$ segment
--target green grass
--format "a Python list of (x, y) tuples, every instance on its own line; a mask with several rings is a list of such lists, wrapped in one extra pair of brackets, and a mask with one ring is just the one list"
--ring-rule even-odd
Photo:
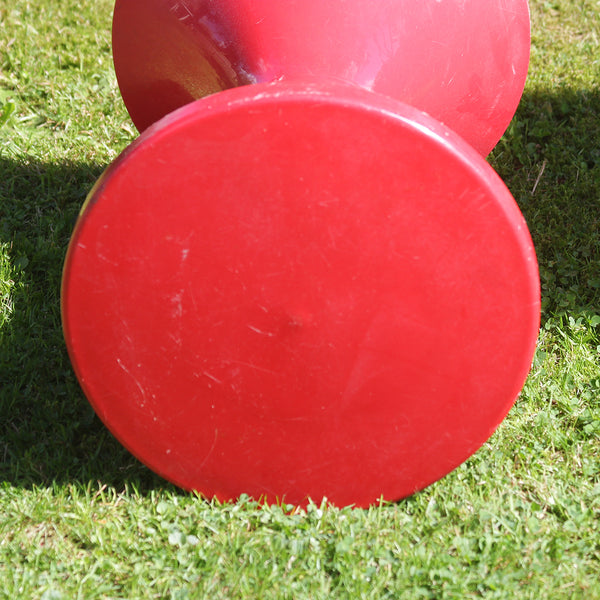
[(412, 598), (600, 599), (600, 4), (595, 0), (531, 0), (533, 37), (530, 77), (517, 116), (490, 159), (515, 196), (529, 224), (539, 257), (543, 295), (542, 326), (532, 372), (518, 401), (495, 435), (464, 465), (420, 494), (398, 503), (365, 510), (338, 509), (325, 505), (294, 512), (276, 507), (260, 507), (245, 498), (234, 504), (213, 504), (169, 486), (133, 459), (102, 426), (82, 395), (66, 355), (60, 326), (59, 293), (62, 262), (77, 213), (95, 179), (135, 134), (118, 94), (110, 57), (110, 0), (0, 1), (0, 479), (0, 598), (223, 598)]

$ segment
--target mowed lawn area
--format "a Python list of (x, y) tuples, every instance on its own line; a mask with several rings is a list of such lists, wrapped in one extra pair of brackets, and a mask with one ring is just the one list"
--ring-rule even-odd
[(283, 599), (357, 598), (387, 599), (600, 599), (600, 2), (596, 0), (531, 0), (532, 42), (530, 73), (523, 99), (513, 122), (489, 159), (509, 187), (527, 219), (539, 258), (543, 303), (539, 342), (529, 378), (512, 411), (489, 441), (469, 460), (439, 482), (408, 499), (363, 510), (311, 504), (307, 510), (260, 506), (246, 497), (233, 504), (219, 504), (176, 489), (149, 471), (120, 446), (97, 418), (80, 390), (66, 353), (60, 323), (60, 277), (65, 253), (80, 206), (100, 173), (137, 134), (122, 104), (113, 70), (110, 42), (111, 0), (0, 0), (0, 598), (73, 599), (136, 598)]

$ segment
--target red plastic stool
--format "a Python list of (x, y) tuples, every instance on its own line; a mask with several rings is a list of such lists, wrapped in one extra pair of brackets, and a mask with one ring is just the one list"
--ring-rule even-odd
[[(417, 109), (358, 86), (317, 78), (233, 88), (188, 104), (152, 125), (110, 166), (87, 198), (69, 248), (63, 278), (63, 323), (70, 356), (86, 396), (114, 435), (137, 457), (162, 476), (187, 489), (228, 501), (244, 493), (263, 500), (301, 504), (326, 497), (336, 505), (366, 506), (381, 499), (394, 500), (416, 492), (451, 471), (480, 447), (509, 411), (527, 376), (539, 327), (539, 285), (536, 258), (527, 227), (510, 193), (481, 155), (451, 130)], [(123, 0), (116, 8), (139, 6), (138, 2)], [(239, 2), (245, 10), (262, 3)]]

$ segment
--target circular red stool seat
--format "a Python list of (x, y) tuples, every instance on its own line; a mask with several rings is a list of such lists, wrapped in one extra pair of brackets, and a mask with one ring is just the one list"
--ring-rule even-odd
[(141, 461), (177, 485), (226, 501), (245, 493), (264, 500), (302, 504), (325, 497), (337, 505), (365, 506), (380, 499), (395, 500), (421, 489), (454, 469), (481, 446), (509, 411), (528, 374), (539, 326), (539, 285), (536, 258), (527, 227), (510, 193), (484, 159), (457, 135), (428, 116), (395, 100), (346, 85), (304, 82), (238, 87), (189, 104), (150, 127), (110, 166), (88, 197), (72, 238), (63, 277), (63, 323), (69, 353), (85, 394), (109, 429)]

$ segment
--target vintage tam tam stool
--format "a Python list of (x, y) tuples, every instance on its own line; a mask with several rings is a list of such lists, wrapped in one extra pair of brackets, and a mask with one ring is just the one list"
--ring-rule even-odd
[(73, 234), (64, 268), (62, 302), (64, 333), (73, 366), (86, 396), (109, 429), (137, 457), (162, 476), (184, 488), (229, 501), (244, 493), (265, 501), (301, 504), (326, 497), (335, 504), (362, 506), (408, 496), (440, 478), (462, 463), (486, 441), (511, 408), (528, 374), (539, 327), (540, 295), (536, 256), (526, 224), (507, 187), (483, 158), (503, 133), (522, 94), (529, 53), (529, 15), (526, 2), (514, 0), (345, 0), (297, 2), (293, 0), (116, 0), (113, 34), (116, 72), (127, 108), (142, 134), (107, 169), (88, 196)]

